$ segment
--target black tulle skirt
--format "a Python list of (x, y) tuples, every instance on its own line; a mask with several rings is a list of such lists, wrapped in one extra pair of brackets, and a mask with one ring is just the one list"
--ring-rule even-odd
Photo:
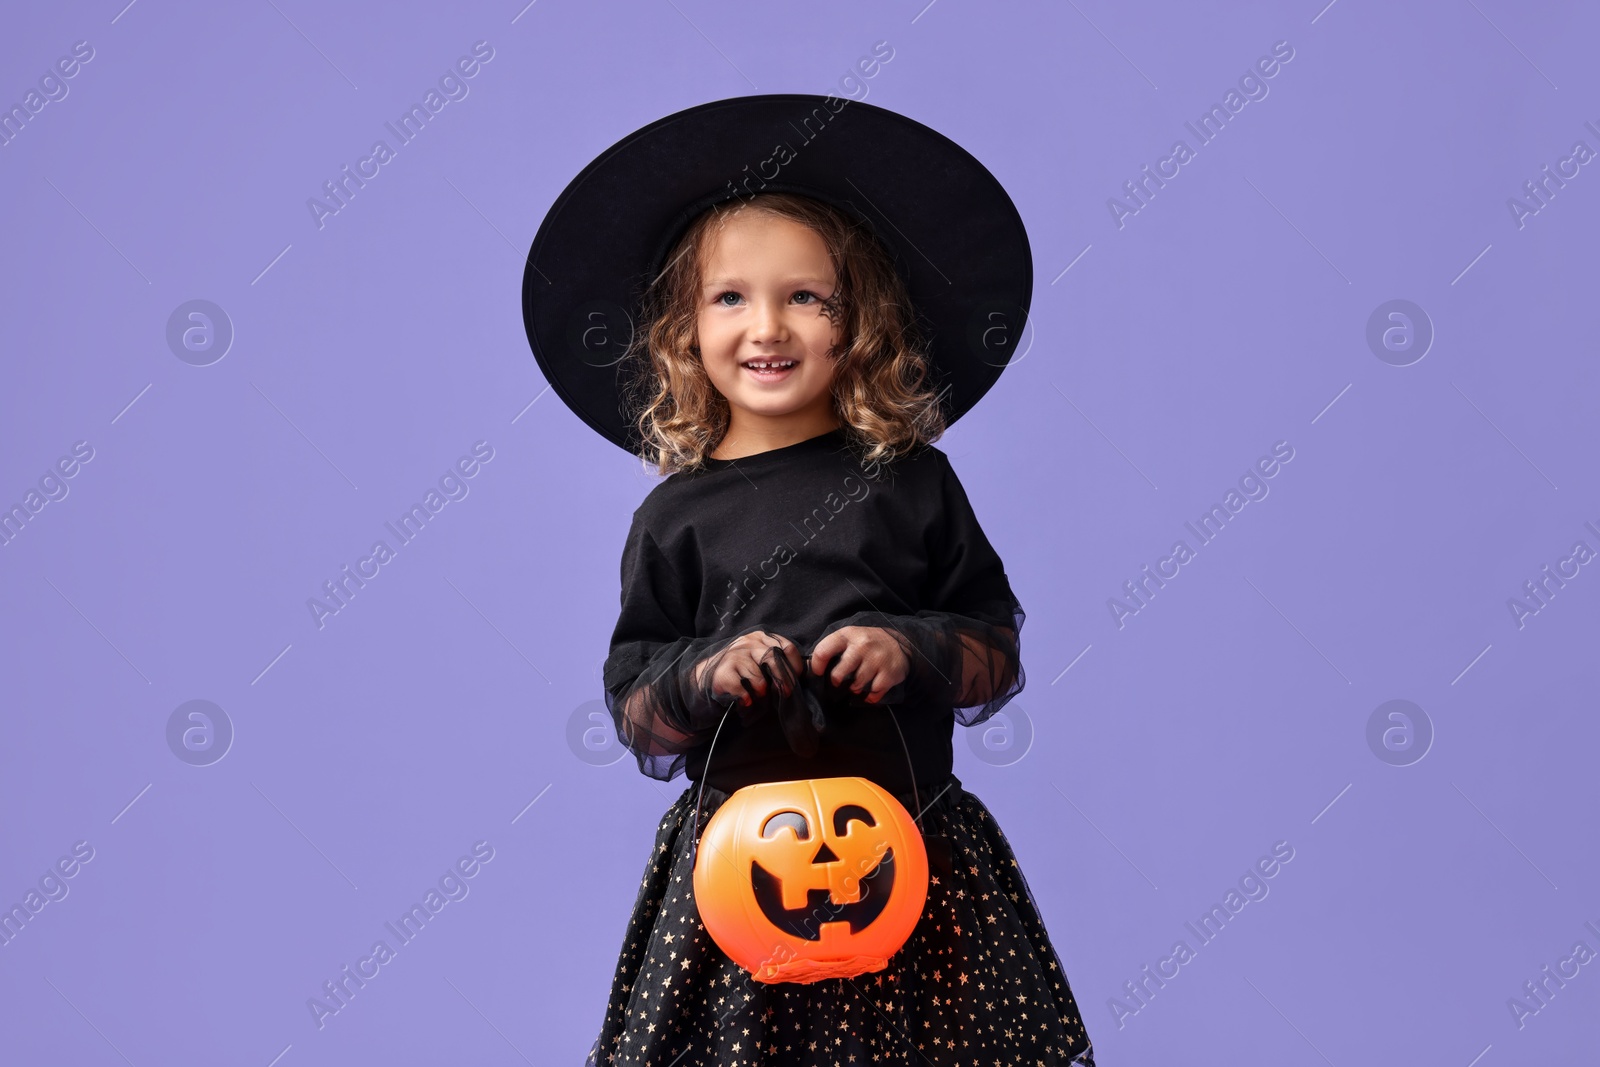
[[(905, 944), (880, 971), (807, 983), (757, 983), (716, 946), (699, 919), (692, 890), (694, 814), (698, 785), (692, 785), (664, 812), (622, 945), (601, 1032), (586, 1060), (587, 1067), (818, 1067), (905, 1064), (939, 1067), (984, 1064), (1094, 1067), (1093, 1050), (1072, 991), (1010, 845), (988, 808), (953, 776), (947, 783), (923, 791), (921, 828), (928, 848), (930, 881), (925, 912)], [(707, 785), (701, 806), (700, 831), (728, 795)], [(907, 793), (900, 800), (915, 815), (916, 800)]]

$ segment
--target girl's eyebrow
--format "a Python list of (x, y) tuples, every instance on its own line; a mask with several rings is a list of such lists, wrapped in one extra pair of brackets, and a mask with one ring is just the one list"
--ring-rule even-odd
[[(820, 276), (802, 275), (790, 278), (781, 283), (784, 287), (805, 284), (817, 285), (825, 287), (834, 284), (834, 281)], [(745, 280), (738, 278), (716, 278), (705, 281), (702, 286), (703, 289), (720, 288), (736, 288), (746, 286)]]

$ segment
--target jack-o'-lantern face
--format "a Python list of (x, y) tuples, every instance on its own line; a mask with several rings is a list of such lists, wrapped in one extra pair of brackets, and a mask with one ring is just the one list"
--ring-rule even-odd
[(701, 916), (714, 942), (759, 980), (807, 982), (882, 969), (914, 929), (926, 899), (928, 876), (926, 851), (919, 830), (902, 804), (875, 783), (856, 776), (756, 784), (736, 791), (707, 822), (696, 860), (693, 885)]

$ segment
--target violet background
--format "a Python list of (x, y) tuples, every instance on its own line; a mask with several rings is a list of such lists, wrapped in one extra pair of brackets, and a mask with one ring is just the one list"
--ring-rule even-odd
[[(598, 698), (628, 517), (654, 481), (545, 391), (519, 316), (523, 256), (550, 202), (594, 155), (636, 127), (698, 102), (755, 92), (851, 93), (939, 128), (994, 170), (1030, 227), (1036, 274), (1031, 347), (943, 441), (1029, 615), (1021, 646), (1030, 682), (1002, 724), (1034, 736), (1022, 759), (957, 732), (957, 773), (993, 810), (1018, 851), (1103, 1064), (1571, 1064), (1600, 1044), (1600, 965), (1590, 964), (1520, 1029), (1506, 1002), (1581, 940), (1599, 951), (1595, 701), (1600, 568), (1591, 563), (1519, 630), (1506, 602), (1580, 539), (1599, 550), (1593, 248), (1600, 180), (1592, 162), (1519, 228), (1506, 202), (1600, 123), (1595, 11), (1550, 2), (1108, 4), (570, 2), (359, 5), (108, 2), (11, 8), (0, 36), (0, 103), (13, 104), (79, 39), (96, 55), (1, 152), (0, 503), (9, 509), (79, 439), (95, 456), (0, 554), (4, 631), (0, 771), (0, 904), (10, 907), (79, 839), (96, 854), (0, 953), (0, 1061), (18, 1064), (577, 1064), (598, 1032), (621, 937), (659, 815), (684, 787), (580, 759), (567, 730)], [(320, 1030), (306, 1004), (479, 839), (496, 850), (469, 888)], [(305, 204), (480, 39), (495, 50), (469, 88), (319, 230)], [(1295, 450), (1268, 488), (1121, 630), (1106, 604), (1280, 440)], [(495, 458), (320, 631), (305, 604), (480, 439)], [(1296, 850), (1269, 888), (1121, 1027), (1109, 1005), (1248, 869), (1280, 839)], [(1281, 40), (1295, 57), (1120, 230), (1105, 206)], [(1421, 305), (1437, 336), (1419, 363), (1389, 366), (1366, 345), (1368, 315), (1393, 297)], [(221, 305), (237, 334), (220, 362), (192, 367), (166, 345), (168, 315), (195, 297)], [(221, 705), (237, 735), (219, 763), (191, 767), (167, 747), (167, 719), (191, 698)], [(1393, 767), (1368, 748), (1367, 719), (1391, 698), (1419, 704), (1437, 735), (1419, 763)], [(895, 53), (872, 79), (840, 82), (878, 40)]]

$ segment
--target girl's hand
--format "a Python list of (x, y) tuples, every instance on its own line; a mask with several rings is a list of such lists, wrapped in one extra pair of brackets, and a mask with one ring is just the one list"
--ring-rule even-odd
[(792, 692), (798, 675), (803, 669), (804, 660), (798, 646), (785, 636), (755, 631), (736, 638), (717, 655), (697, 665), (692, 673), (696, 686), (703, 686), (707, 668), (711, 670), (712, 696), (721, 701), (737, 698), (743, 706), (750, 707), (756, 698), (766, 695), (770, 686), (776, 686), (779, 696), (786, 697)]
[[(901, 643), (891, 631), (879, 627), (844, 626), (825, 636), (814, 647), (809, 663), (811, 672), (820, 676), (827, 670), (826, 681), (833, 686), (849, 686), (850, 691), (859, 695), (864, 693), (867, 703), (877, 703), (884, 694), (907, 678), (911, 666)], [(837, 661), (830, 671), (827, 666), (836, 657)]]

